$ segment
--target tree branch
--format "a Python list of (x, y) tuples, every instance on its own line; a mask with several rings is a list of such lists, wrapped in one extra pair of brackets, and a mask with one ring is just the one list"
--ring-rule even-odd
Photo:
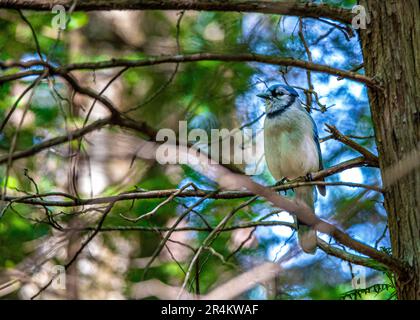
[[(268, 14), (277, 14), (316, 18), (325, 18), (339, 21), (347, 24), (351, 23), (352, 18), (352, 14), (350, 10), (342, 8), (333, 7), (326, 4), (302, 3), (295, 1), (285, 1), (277, 2), (259, 1), (207, 0), (192, 1), (182, 0), (167, 0), (163, 1), (155, 0), (84, 0), (77, 3), (74, 9), (76, 11), (113, 10), (185, 10), (208, 11), (241, 12), (252, 12)], [(0, 0), (0, 8), (13, 9), (19, 9), (43, 11), (51, 11), (54, 5), (62, 5), (69, 10), (73, 2), (72, 0)]]
[[(13, 160), (19, 159), (32, 156), (42, 151), (52, 147), (63, 143), (68, 142), (81, 137), (93, 131), (98, 130), (111, 122), (111, 117), (98, 120), (83, 128), (72, 131), (65, 135), (53, 138), (45, 141), (41, 143), (35, 145), (25, 150), (15, 152), (9, 156)], [(9, 155), (0, 156), (0, 164), (6, 163), (8, 161)]]
[(326, 242), (318, 238), (317, 241), (318, 247), (326, 253), (326, 254), (331, 255), (343, 260), (350, 262), (354, 264), (360, 265), (381, 271), (387, 271), (388, 267), (372, 259), (357, 255), (349, 253), (334, 247), (330, 245)]
[[(180, 189), (168, 189), (166, 190), (157, 190), (133, 192), (127, 192), (112, 196), (84, 199), (74, 197), (69, 194), (59, 193), (56, 192), (22, 196), (23, 197), (11, 196), (6, 196), (4, 200), (10, 202), (42, 206), (61, 207), (68, 207), (86, 205), (93, 205), (130, 200), (145, 199), (161, 199), (169, 197), (186, 198), (200, 198), (206, 196), (213, 191), (207, 190), (185, 190), (180, 193)], [(347, 182), (335, 182), (312, 181), (308, 182), (293, 182), (272, 188), (276, 191), (284, 191), (300, 187), (311, 185), (340, 186), (345, 186), (370, 189), (380, 192), (383, 190), (378, 187), (355, 183)], [(209, 197), (212, 199), (237, 199), (250, 197), (254, 195), (251, 191), (221, 191)], [(314, 173), (319, 177), (326, 176), (331, 172), (327, 169)], [(50, 197), (56, 197), (59, 196), (72, 200), (50, 200), (44, 199)], [(330, 174), (333, 174), (346, 170), (349, 167), (339, 164), (340, 170)]]
[(237, 54), (198, 53), (195, 54), (154, 57), (138, 60), (116, 59), (101, 62), (85, 63), (76, 63), (67, 65), (62, 67), (63, 71), (79, 70), (86, 69), (90, 70), (97, 69), (126, 66), (131, 67), (140, 67), (168, 63), (181, 63), (203, 61), (216, 61), (239, 62), (258, 62), (268, 64), (295, 67), (313, 71), (320, 72), (361, 82), (371, 87), (378, 88), (378, 83), (374, 80), (366, 76), (351, 71), (347, 71), (330, 67), (329, 66), (296, 59), (249, 53)]
[[(0, 62), (0, 68), (9, 68), (13, 67), (28, 68), (36, 66), (43, 66), (50, 69), (50, 74), (56, 74), (64, 76), (70, 71), (77, 70), (93, 70), (122, 67), (142, 67), (170, 63), (183, 63), (203, 61), (249, 62), (256, 62), (275, 65), (295, 67), (340, 77), (363, 83), (373, 88), (379, 89), (381, 88), (376, 81), (364, 75), (355, 72), (338, 69), (329, 66), (301, 60), (249, 53), (235, 54), (200, 53), (195, 54), (152, 57), (141, 59), (113, 59), (104, 61), (96, 62), (73, 63), (59, 67), (55, 67), (49, 64), (39, 60), (32, 60), (25, 62)], [(13, 77), (8, 75), (0, 79), (0, 83), (7, 81), (11, 79), (16, 80), (17, 76)], [(22, 77), (27, 76), (27, 73), (21, 73)], [(34, 70), (33, 74), (39, 73), (39, 70)]]
[(365, 157), (368, 161), (372, 163), (376, 163), (376, 165), (379, 165), (378, 157), (362, 146), (341, 133), (335, 126), (327, 124), (325, 124), (328, 129), (327, 132), (331, 133), (333, 139), (337, 140), (357, 151)]

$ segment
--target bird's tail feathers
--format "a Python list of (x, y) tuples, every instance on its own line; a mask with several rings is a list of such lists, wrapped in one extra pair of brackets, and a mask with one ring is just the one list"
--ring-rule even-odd
[[(316, 231), (312, 228), (308, 226), (303, 224), (298, 221), (298, 238), (299, 244), (304, 252), (310, 254), (315, 254), (317, 246), (317, 238)], [(314, 187), (309, 186), (307, 187), (302, 187), (296, 188), (295, 192), (296, 198), (304, 202), (314, 211)]]

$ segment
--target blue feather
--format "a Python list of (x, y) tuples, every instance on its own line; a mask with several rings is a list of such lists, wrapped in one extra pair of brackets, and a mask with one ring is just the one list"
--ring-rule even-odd
[[(315, 122), (308, 112), (309, 118), (310, 118), (313, 125), (313, 138), (317, 147), (319, 163), (319, 170), (323, 170), (324, 169), (323, 164), (322, 154), (321, 151), (319, 139), (317, 127)], [(317, 186), (319, 192), (324, 196), (326, 193), (326, 187), (324, 186)], [(324, 181), (324, 179), (321, 180)]]

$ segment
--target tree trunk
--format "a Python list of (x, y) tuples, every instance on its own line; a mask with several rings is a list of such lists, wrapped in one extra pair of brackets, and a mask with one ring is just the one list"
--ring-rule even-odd
[(411, 153), (418, 149), (420, 138), (420, 22), (418, 0), (391, 1), (373, 0), (362, 0), (360, 4), (365, 8), (370, 20), (365, 30), (360, 30), (360, 35), (364, 59), (366, 74), (379, 80), (385, 91), (370, 89), (369, 94), (370, 105), (375, 131), (383, 182), (386, 188), (384, 204), (388, 214), (388, 221), (391, 239), (393, 255), (408, 264), (412, 269), (408, 277), (397, 276), (396, 282), (399, 299), (420, 299), (420, 173), (419, 167), (396, 181), (389, 181), (396, 177), (390, 177), (386, 170)]

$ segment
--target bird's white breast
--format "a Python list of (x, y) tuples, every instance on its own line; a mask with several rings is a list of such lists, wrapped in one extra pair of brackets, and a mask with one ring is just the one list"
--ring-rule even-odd
[(313, 124), (310, 117), (302, 107), (294, 105), (292, 106), (279, 116), (272, 118), (266, 117), (264, 127), (264, 138), (265, 156), (266, 162), (271, 173), (277, 181), (285, 177), (291, 179), (305, 175), (310, 172), (319, 170), (319, 159), (317, 145), (313, 138)]

